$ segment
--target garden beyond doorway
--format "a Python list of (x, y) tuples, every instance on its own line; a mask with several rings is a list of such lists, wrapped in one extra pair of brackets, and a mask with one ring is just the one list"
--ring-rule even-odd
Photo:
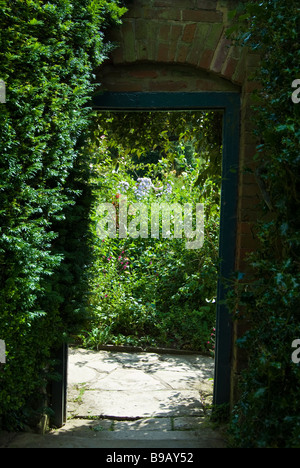
[[(95, 156), (91, 168), (95, 201), (91, 224), (94, 231), (94, 251), (95, 259), (91, 276), (91, 295), (90, 302), (92, 318), (86, 330), (79, 337), (80, 343), (88, 348), (97, 349), (106, 344), (149, 347), (165, 347), (198, 351), (213, 356), (216, 320), (216, 305), (219, 261), (220, 196), (222, 181), (222, 112), (192, 111), (166, 112), (105, 112), (98, 115), (91, 150)], [(204, 237), (201, 249), (186, 249), (186, 239), (176, 235), (175, 212), (169, 213), (169, 231), (162, 238), (163, 221), (158, 218), (159, 236), (141, 236), (141, 222), (136, 221), (136, 236), (122, 236), (117, 232), (112, 236), (99, 235), (99, 204), (108, 204), (112, 207), (115, 227), (120, 228), (120, 202), (123, 196), (129, 202), (126, 214), (131, 224), (141, 203), (148, 207), (164, 203), (172, 207), (189, 203), (193, 206), (201, 203), (204, 208)], [(193, 219), (192, 224), (196, 230), (197, 219)]]

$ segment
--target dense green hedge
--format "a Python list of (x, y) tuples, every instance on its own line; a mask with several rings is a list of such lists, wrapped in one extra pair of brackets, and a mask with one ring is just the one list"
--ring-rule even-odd
[(84, 273), (89, 253), (86, 225), (91, 200), (88, 186), (89, 172), (88, 157), (82, 149), (87, 138), (92, 114), (90, 102), (95, 85), (93, 71), (104, 59), (109, 47), (104, 36), (106, 25), (119, 21), (124, 11), (117, 0), (5, 0), (1, 2), (0, 59), (0, 78), (7, 83), (7, 104), (0, 104), (0, 302), (0, 338), (5, 340), (7, 348), (7, 363), (0, 371), (0, 417), (3, 427), (14, 428), (25, 421), (26, 406), (33, 395), (35, 402), (40, 389), (45, 387), (46, 372), (51, 372), (50, 352), (84, 319)]
[(238, 25), (232, 32), (238, 35), (238, 41), (241, 46), (250, 48), (261, 55), (262, 61), (255, 77), (263, 87), (254, 94), (254, 121), (255, 133), (260, 140), (256, 157), (259, 178), (263, 196), (263, 215), (257, 224), (256, 231), (260, 241), (260, 248), (250, 259), (254, 272), (254, 278), (248, 278), (248, 285), (241, 285), (238, 300), (246, 314), (241, 318), (248, 319), (251, 331), (239, 340), (239, 345), (247, 350), (250, 364), (242, 376), (239, 401), (233, 413), (231, 429), (233, 444), (240, 447), (300, 447), (300, 367), (292, 361), (292, 342), (300, 337), (300, 162), (299, 150), (300, 144), (299, 116), (300, 106), (292, 102), (292, 82), (299, 77), (299, 22), (300, 18), (299, 1), (263, 0), (259, 2), (248, 2), (240, 12)]

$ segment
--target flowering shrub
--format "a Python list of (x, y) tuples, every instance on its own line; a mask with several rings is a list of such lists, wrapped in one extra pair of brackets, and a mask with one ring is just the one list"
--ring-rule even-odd
[(137, 200), (140, 200), (144, 198), (148, 195), (149, 195), (150, 191), (153, 186), (152, 182), (150, 178), (138, 178), (137, 180), (137, 184), (135, 190), (135, 196)]

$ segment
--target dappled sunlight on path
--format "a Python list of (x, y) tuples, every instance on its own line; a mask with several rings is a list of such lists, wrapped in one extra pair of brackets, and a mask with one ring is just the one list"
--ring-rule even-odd
[(49, 434), (42, 436), (26, 434), (20, 435), (10, 443), (10, 447), (112, 448), (221, 448), (225, 446), (221, 434), (212, 429), (208, 417), (212, 401), (214, 368), (214, 360), (210, 357), (198, 355), (184, 355), (149, 353), (134, 353), (103, 351), (92, 351), (74, 348), (70, 350), (68, 376), (69, 380), (68, 393), (68, 420), (64, 427), (51, 430)]

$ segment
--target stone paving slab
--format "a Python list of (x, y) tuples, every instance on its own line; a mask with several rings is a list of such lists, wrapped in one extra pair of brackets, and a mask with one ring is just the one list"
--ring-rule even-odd
[(100, 391), (125, 392), (130, 392), (134, 393), (138, 387), (138, 392), (150, 392), (159, 390), (172, 389), (172, 387), (167, 383), (158, 379), (154, 378), (149, 374), (140, 369), (127, 368), (125, 376), (124, 374), (125, 368), (119, 368), (121, 369), (116, 369), (106, 376), (92, 383), (93, 389), (99, 389)]
[(176, 390), (151, 391), (137, 392), (123, 391), (120, 397), (120, 392), (114, 391), (87, 390), (82, 397), (81, 404), (73, 406), (72, 416), (81, 418), (94, 416), (101, 417), (114, 417), (126, 419), (135, 418), (163, 417), (195, 415), (203, 415), (204, 409), (199, 397), (199, 393), (195, 391), (183, 390), (178, 391)]
[(213, 392), (214, 363), (212, 358), (199, 355), (185, 355), (150, 353), (140, 352), (136, 353), (104, 351), (97, 352), (74, 348), (70, 350), (68, 378), (68, 421), (64, 427), (52, 430), (45, 437), (34, 434), (9, 434), (3, 440), (2, 447), (15, 448), (177, 448), (220, 448), (225, 446), (222, 436), (211, 428), (206, 417)]
[(71, 420), (62, 428), (44, 436), (33, 434), (16, 434), (11, 438), (6, 448), (129, 448), (139, 449), (144, 448), (165, 448), (169, 449), (200, 448), (224, 448), (224, 442), (221, 436), (209, 427), (204, 419), (188, 418), (176, 418), (177, 431), (169, 418), (158, 418), (149, 420), (127, 421), (97, 420)]
[(187, 438), (182, 432), (174, 439), (167, 439), (153, 440), (150, 438), (144, 440), (134, 439), (118, 440), (120, 439), (108, 440), (95, 438), (91, 439), (86, 437), (61, 437), (51, 434), (45, 436), (41, 436), (34, 434), (23, 434), (16, 437), (7, 448), (72, 448), (70, 449), (79, 448), (118, 449), (122, 448), (127, 449), (173, 449), (176, 451), (188, 448), (192, 449), (205, 448), (224, 448), (224, 443), (215, 436), (212, 437), (204, 435), (193, 439), (191, 437)]
[(112, 416), (127, 418), (138, 418), (160, 416), (174, 416), (203, 415), (203, 398), (209, 404), (212, 398), (214, 363), (212, 358), (199, 355), (161, 355), (157, 353), (120, 353), (103, 351), (99, 352), (80, 349), (74, 349), (70, 351), (69, 366), (69, 410), (73, 417)]

